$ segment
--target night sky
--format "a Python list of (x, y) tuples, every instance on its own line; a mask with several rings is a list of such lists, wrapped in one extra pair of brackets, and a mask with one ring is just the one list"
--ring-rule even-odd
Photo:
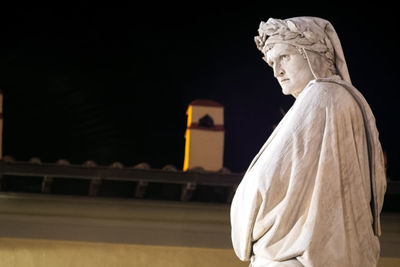
[(284, 95), (270, 68), (264, 61), (253, 40), (260, 22), (272, 17), (284, 19), (295, 16), (318, 16), (329, 20), (335, 28), (341, 40), (352, 81), (368, 101), (375, 115), (382, 144), (388, 156), (388, 174), (391, 179), (399, 179), (400, 149), (397, 126), (399, 120), (398, 101), (399, 54), (397, 38), (399, 25), (395, 12), (396, 8), (369, 7), (365, 10), (342, 9), (272, 7), (267, 5), (201, 6), (192, 3), (188, 6), (165, 6), (153, 5), (115, 9), (86, 6), (75, 8), (64, 7), (49, 9), (1, 9), (0, 89), (4, 92), (4, 106), (3, 155), (10, 155), (18, 161), (38, 157), (44, 162), (55, 162), (59, 159), (66, 159), (76, 165), (92, 159), (100, 165), (108, 165), (117, 161), (129, 167), (145, 161), (157, 169), (171, 163), (181, 170), (183, 164), (186, 121), (186, 109), (191, 101), (201, 98), (216, 100), (225, 106), (225, 141), (224, 166), (235, 172), (243, 172), (282, 117), (282, 110), (287, 111), (294, 101), (293, 97)]

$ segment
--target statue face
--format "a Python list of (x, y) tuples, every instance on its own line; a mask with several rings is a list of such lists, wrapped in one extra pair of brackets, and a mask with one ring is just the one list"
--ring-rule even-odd
[(288, 44), (278, 43), (273, 46), (266, 54), (266, 61), (273, 69), (274, 75), (279, 82), (282, 88), (283, 93), (287, 95), (291, 94), (296, 98), (302, 91), (309, 82), (314, 79), (314, 77), (309, 67), (306, 59), (299, 52), (293, 45)]

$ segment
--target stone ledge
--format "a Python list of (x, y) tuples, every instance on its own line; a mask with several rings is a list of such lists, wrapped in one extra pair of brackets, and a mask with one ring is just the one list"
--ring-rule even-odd
[(62, 196), (30, 194), (0, 193), (0, 237), (33, 238), (78, 241), (126, 243), (154, 245), (225, 248), (231, 248), (229, 217), (229, 205), (217, 204), (194, 203), (126, 199), (116, 199)]
[[(229, 210), (231, 205), (225, 204), (163, 201), (108, 198), (35, 194), (6, 193), (2, 192), (0, 196), (0, 237), (60, 240), (115, 243), (126, 244), (197, 247), (231, 249)], [(382, 213), (381, 257), (400, 258), (400, 213)]]

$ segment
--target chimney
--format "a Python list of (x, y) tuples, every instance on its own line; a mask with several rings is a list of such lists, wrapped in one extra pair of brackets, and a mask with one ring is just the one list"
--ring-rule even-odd
[(224, 137), (224, 110), (223, 105), (215, 101), (207, 99), (197, 99), (190, 103), (187, 110), (187, 127), (185, 135), (185, 153), (183, 171), (185, 171), (199, 167), (207, 171), (220, 171), (223, 167)]

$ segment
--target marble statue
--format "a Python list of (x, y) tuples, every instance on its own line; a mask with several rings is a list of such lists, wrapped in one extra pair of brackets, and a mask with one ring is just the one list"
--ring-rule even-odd
[(261, 22), (255, 42), (282, 88), (284, 94), (295, 96), (296, 100), (269, 137), (251, 163), (236, 191), (231, 206), (231, 234), (233, 247), (238, 258), (243, 261), (249, 261), (252, 267), (266, 266), (365, 267), (376, 266), (380, 255), (380, 215), (386, 190), (386, 177), (383, 154), (374, 115), (362, 94), (352, 85), (340, 41), (335, 30), (329, 21), (315, 17), (296, 17), (282, 20), (271, 18), (266, 22)]

